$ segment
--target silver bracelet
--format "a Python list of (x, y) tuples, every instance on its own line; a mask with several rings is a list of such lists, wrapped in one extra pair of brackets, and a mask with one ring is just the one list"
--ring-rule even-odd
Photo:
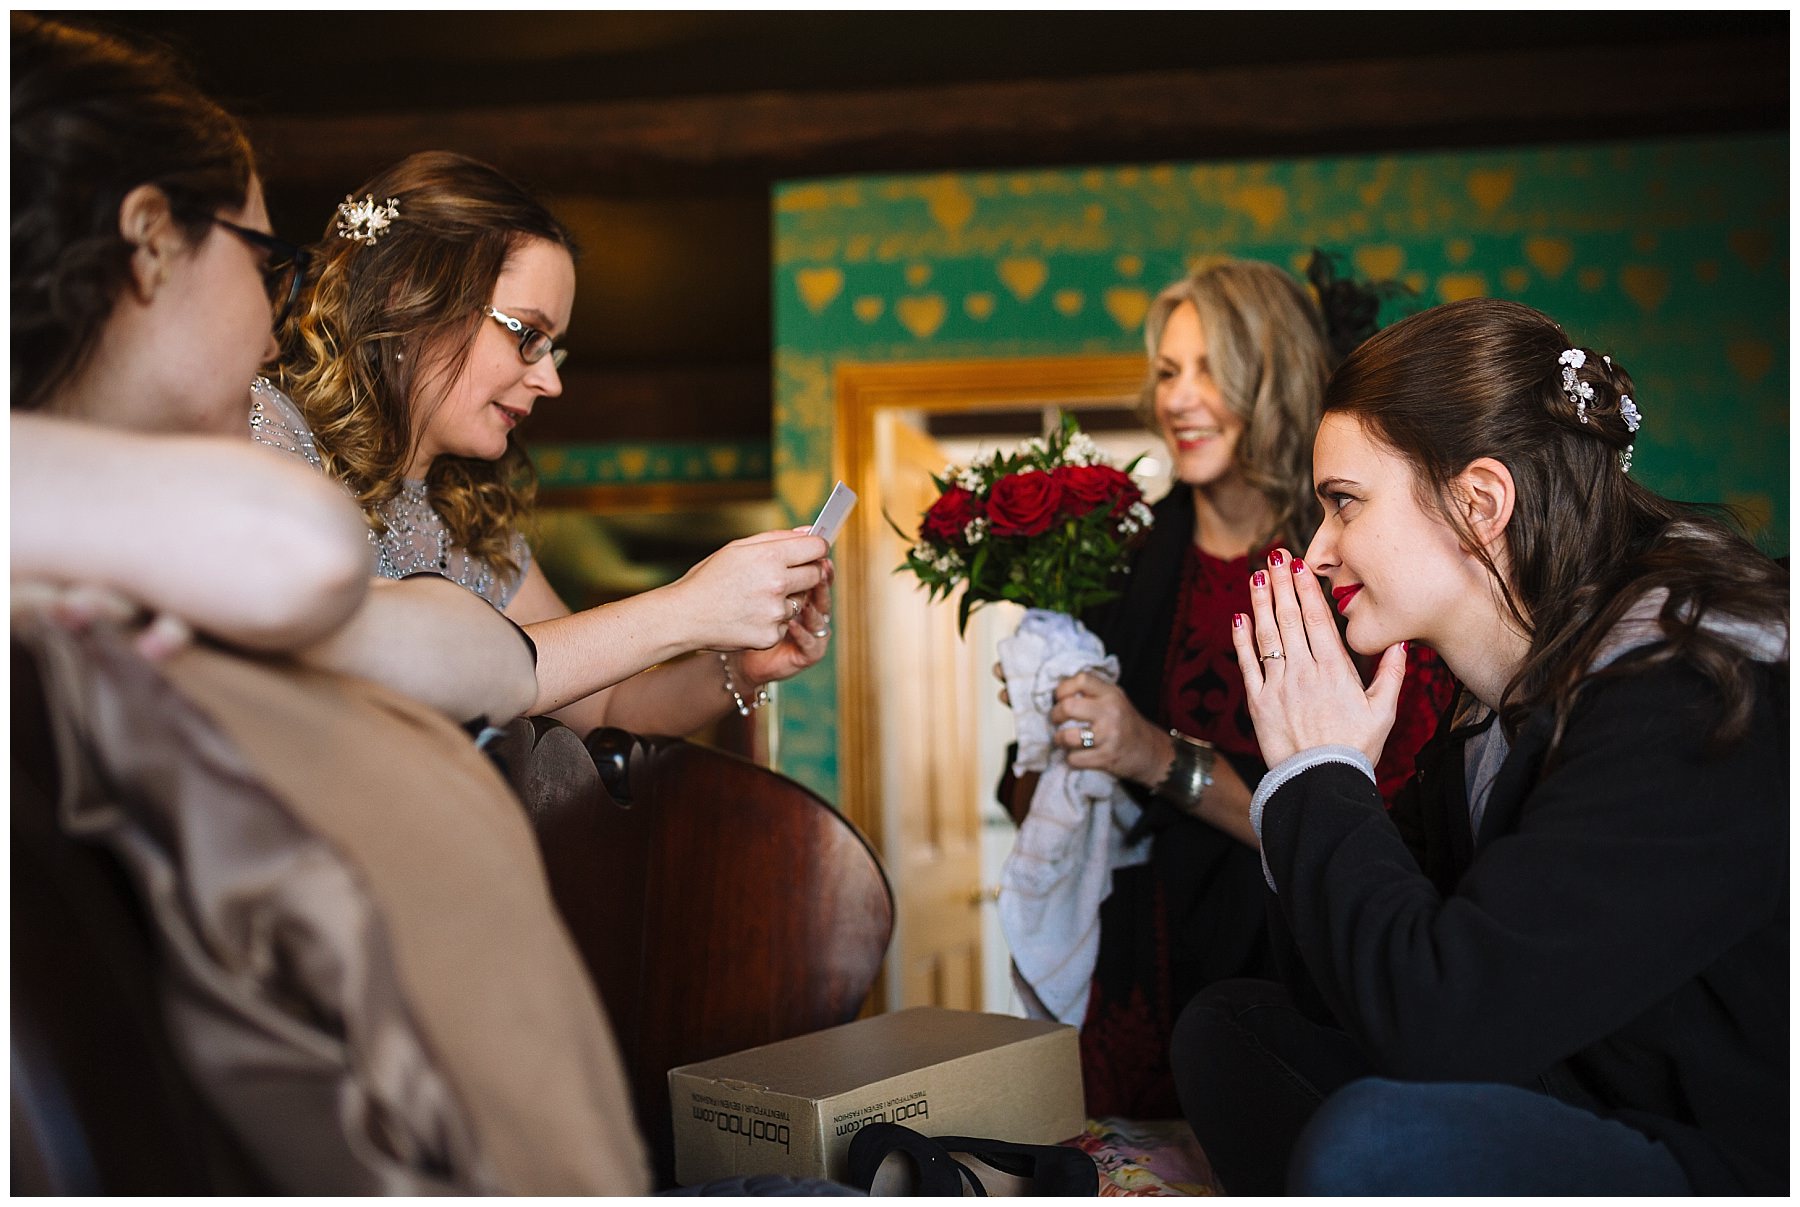
[(1155, 794), (1187, 813), (1194, 813), (1204, 794), (1214, 781), (1216, 750), (1212, 744), (1189, 736), (1171, 727), (1169, 734), (1173, 740), (1174, 756), (1168, 773), (1155, 790)]
[(726, 653), (719, 651), (718, 655), (724, 675), (724, 689), (732, 698), (740, 716), (748, 717), (752, 711), (768, 704), (770, 699), (764, 687), (757, 688), (752, 699), (747, 702), (735, 685)]

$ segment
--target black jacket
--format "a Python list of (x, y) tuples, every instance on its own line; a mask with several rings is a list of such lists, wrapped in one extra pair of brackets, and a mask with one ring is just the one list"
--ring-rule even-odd
[(1539, 714), (1524, 725), (1494, 783), (1479, 834), (1470, 834), (1460, 740), (1445, 740), (1389, 819), (1369, 778), (1341, 763), (1306, 770), (1275, 792), (1266, 805), (1261, 836), (1282, 919), (1326, 1004), (1385, 1076), (1411, 1080), (1500, 1082), (1535, 1087), (1638, 1128), (1670, 1145), (1698, 1191), (1710, 1193), (1785, 1193), (1788, 1185), (1788, 792), (1787, 667), (1758, 666), (1758, 698), (1750, 735), (1717, 758), (1703, 750), (1717, 702), (1709, 683), (1687, 666), (1671, 665), (1596, 681), (1580, 696), (1554, 762), (1546, 764), (1551, 718)]

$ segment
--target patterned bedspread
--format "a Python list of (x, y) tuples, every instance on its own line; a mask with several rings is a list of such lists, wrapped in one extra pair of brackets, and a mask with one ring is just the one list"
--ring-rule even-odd
[(1206, 1157), (1184, 1119), (1147, 1121), (1105, 1118), (1089, 1120), (1085, 1132), (1069, 1142), (1092, 1156), (1100, 1172), (1101, 1196), (1151, 1196), (1212, 1195), (1220, 1193)]

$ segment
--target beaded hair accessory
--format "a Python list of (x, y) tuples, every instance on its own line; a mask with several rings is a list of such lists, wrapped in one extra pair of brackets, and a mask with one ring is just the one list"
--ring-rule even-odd
[(384, 205), (377, 205), (372, 195), (368, 195), (360, 202), (348, 195), (337, 208), (338, 217), (337, 232), (340, 237), (373, 245), (398, 216), (397, 199), (389, 198)]
[[(1564, 392), (1576, 405), (1577, 419), (1583, 424), (1588, 424), (1587, 406), (1594, 398), (1594, 390), (1591, 384), (1577, 378), (1576, 372), (1586, 364), (1586, 353), (1578, 348), (1571, 348), (1561, 353), (1557, 361), (1561, 367), (1561, 385)], [(1621, 394), (1619, 413), (1629, 433), (1635, 434), (1641, 426), (1641, 413), (1630, 396)], [(1628, 473), (1631, 469), (1635, 444), (1631, 442), (1619, 455), (1621, 470)], [(1612, 362), (1610, 356), (1603, 356), (1602, 359), (1610, 371)]]
[(1576, 405), (1578, 420), (1584, 424), (1588, 423), (1585, 406), (1595, 397), (1592, 385), (1577, 378), (1576, 371), (1585, 365), (1586, 355), (1582, 349), (1572, 348), (1562, 352), (1558, 359), (1561, 366), (1562, 389)]

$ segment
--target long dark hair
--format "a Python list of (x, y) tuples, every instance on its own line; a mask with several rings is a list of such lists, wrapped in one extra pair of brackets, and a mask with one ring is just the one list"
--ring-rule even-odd
[[(1350, 355), (1328, 384), (1323, 410), (1348, 415), (1413, 464), (1421, 504), (1436, 509), (1488, 567), (1514, 620), (1531, 641), (1527, 656), (1503, 694), (1498, 713), (1510, 733), (1534, 710), (1549, 705), (1556, 715), (1553, 748), (1592, 665), (1622, 616), (1654, 589), (1669, 592), (1659, 618), (1668, 640), (1647, 657), (1625, 661), (1603, 673), (1622, 673), (1679, 659), (1691, 664), (1716, 685), (1722, 704), (1712, 739), (1723, 745), (1745, 732), (1754, 701), (1747, 656), (1741, 647), (1705, 623), (1710, 617), (1787, 630), (1788, 576), (1713, 510), (1663, 499), (1625, 473), (1641, 405), (1631, 378), (1621, 364), (1590, 348), (1563, 359), (1574, 347), (1557, 323), (1529, 306), (1489, 299), (1472, 299), (1425, 310), (1378, 333)], [(1481, 456), (1498, 459), (1515, 479), (1516, 501), (1506, 534), (1510, 572), (1502, 575), (1453, 505), (1452, 480)], [(1572, 369), (1575, 389), (1564, 389), (1563, 368)]]
[[(280, 382), (309, 421), (326, 468), (352, 489), (373, 525), (379, 525), (378, 507), (399, 492), (415, 438), (413, 407), (420, 392), (447, 388), (459, 374), (507, 257), (529, 238), (540, 238), (576, 253), (574, 237), (540, 202), (495, 168), (456, 153), (415, 153), (357, 187), (352, 196), (396, 201), (399, 215), (373, 245), (337, 236), (335, 214), (315, 250), (316, 273), (301, 306), (281, 332)], [(499, 461), (440, 455), (427, 474), (428, 494), (457, 544), (504, 573), (512, 573), (511, 536), (530, 508), (535, 481), (529, 458), (512, 436)], [(456, 348), (443, 372), (421, 381), (417, 371), (428, 347)]]
[(204, 238), (215, 211), (243, 206), (255, 171), (251, 148), (238, 122), (196, 89), (177, 60), (162, 49), (15, 13), (11, 22), (12, 194), (11, 408), (38, 409), (83, 366), (129, 277), (133, 248), (118, 229), (125, 195), (143, 184), (160, 188), (191, 243)]

